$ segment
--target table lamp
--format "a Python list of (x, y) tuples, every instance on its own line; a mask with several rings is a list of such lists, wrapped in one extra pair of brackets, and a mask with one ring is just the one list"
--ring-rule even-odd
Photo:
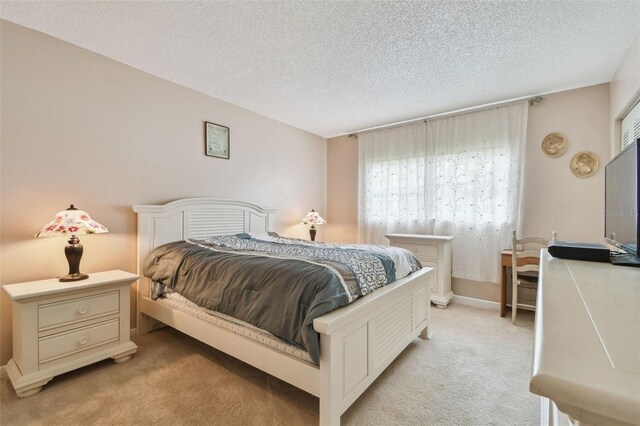
[(68, 275), (59, 278), (59, 282), (65, 282), (81, 280), (88, 278), (88, 275), (80, 272), (79, 267), (80, 261), (83, 254), (83, 247), (80, 243), (77, 235), (84, 234), (104, 233), (108, 232), (106, 227), (91, 219), (87, 212), (76, 208), (72, 203), (69, 208), (58, 213), (53, 221), (44, 226), (41, 230), (36, 233), (35, 237), (50, 237), (54, 236), (71, 235), (65, 248), (65, 255), (68, 261), (69, 267), (69, 271)]
[(315, 241), (316, 230), (315, 225), (326, 224), (326, 221), (313, 209), (302, 219), (301, 224), (312, 224), (309, 230), (310, 236), (311, 241)]

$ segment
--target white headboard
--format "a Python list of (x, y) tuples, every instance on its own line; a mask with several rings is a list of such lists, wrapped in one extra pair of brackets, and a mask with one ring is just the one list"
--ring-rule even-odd
[(133, 209), (138, 215), (138, 227), (137, 240), (138, 244), (137, 271), (141, 277), (138, 287), (138, 303), (142, 295), (148, 295), (149, 280), (144, 278), (142, 272), (142, 263), (148, 254), (155, 248), (165, 243), (187, 239), (217, 235), (247, 232), (264, 232), (273, 230), (273, 217), (275, 210), (263, 208), (254, 204), (235, 200), (211, 198), (189, 198), (177, 200), (163, 205), (134, 205)]
[(133, 209), (138, 215), (138, 237), (139, 253), (146, 255), (157, 246), (170, 242), (184, 239), (245, 232), (264, 232), (273, 230), (273, 216), (275, 210), (263, 208), (254, 204), (235, 200), (211, 198), (190, 198), (177, 200), (163, 205), (134, 205)]

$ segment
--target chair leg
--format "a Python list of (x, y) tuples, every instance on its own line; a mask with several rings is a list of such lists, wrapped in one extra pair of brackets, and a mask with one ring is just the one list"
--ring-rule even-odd
[(514, 281), (512, 285), (512, 324), (515, 324), (516, 319), (517, 307), (517, 299), (518, 285), (517, 281)]

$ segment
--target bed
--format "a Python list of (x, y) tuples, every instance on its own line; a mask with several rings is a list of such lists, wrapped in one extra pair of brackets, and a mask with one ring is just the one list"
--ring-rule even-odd
[[(416, 337), (428, 339), (430, 335), (430, 291), (432, 276), (432, 268), (423, 268), (345, 306), (317, 318), (313, 322), (313, 329), (319, 334), (320, 352), (318, 365), (276, 345), (269, 345), (249, 333), (241, 333), (233, 324), (185, 309), (179, 309), (176, 303), (152, 299), (151, 294), (152, 283), (145, 276), (138, 281), (137, 302), (137, 330), (138, 336), (165, 325), (172, 327), (186, 334), (318, 397), (320, 401), (320, 425), (339, 425), (341, 415), (403, 350)], [(141, 277), (144, 261), (153, 249), (170, 242), (221, 235), (273, 231), (273, 219), (274, 211), (241, 201), (209, 198), (191, 198), (178, 200), (162, 205), (135, 205), (134, 210), (138, 215), (138, 271)]]

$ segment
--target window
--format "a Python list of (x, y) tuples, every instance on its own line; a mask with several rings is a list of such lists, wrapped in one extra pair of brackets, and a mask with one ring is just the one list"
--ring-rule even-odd
[(359, 242), (386, 244), (385, 234), (392, 232), (453, 235), (453, 276), (472, 280), (498, 282), (499, 251), (509, 245), (511, 231), (519, 227), (520, 194), (527, 110), (526, 102), (466, 114), (428, 121), (359, 135), (360, 184), (359, 189)]

